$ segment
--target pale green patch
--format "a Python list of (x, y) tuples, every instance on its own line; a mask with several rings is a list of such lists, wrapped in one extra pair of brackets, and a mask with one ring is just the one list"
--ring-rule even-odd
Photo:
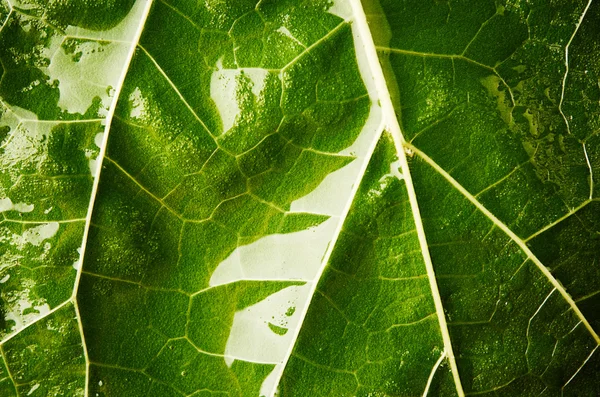
[[(249, 307), (236, 312), (225, 349), (225, 361), (230, 367), (235, 359), (255, 362), (281, 364), (284, 360), (288, 349), (293, 340), (293, 333), (281, 330), (293, 330), (300, 326), (300, 313), (303, 309), (310, 290), (310, 284), (300, 286), (290, 286)], [(299, 311), (291, 315), (287, 315), (287, 311), (290, 305), (297, 307)], [(273, 326), (279, 328), (277, 333), (273, 330)]]
[(55, 81), (60, 91), (58, 105), (61, 109), (70, 113), (85, 113), (95, 98), (100, 98), (101, 104), (100, 115), (105, 116), (112, 101), (110, 94), (112, 88), (118, 83), (123, 63), (129, 51), (129, 44), (66, 38), (50, 58), (51, 60), (46, 72), (51, 81)]
[(308, 228), (302, 231), (284, 234), (277, 234), (266, 236), (253, 243), (236, 248), (217, 268), (211, 276), (210, 285), (215, 286), (234, 282), (240, 280), (278, 280), (282, 279), (312, 281), (315, 276), (333, 234), (339, 222), (339, 218), (330, 218), (319, 225)]

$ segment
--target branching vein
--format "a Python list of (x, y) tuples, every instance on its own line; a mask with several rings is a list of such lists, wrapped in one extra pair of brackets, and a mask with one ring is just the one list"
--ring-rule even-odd
[(562, 80), (561, 89), (561, 95), (558, 107), (558, 109), (565, 123), (567, 130), (568, 134), (571, 134), (570, 125), (568, 120), (562, 109), (563, 101), (564, 101), (566, 81), (568, 76), (569, 70), (569, 47), (581, 25), (584, 18), (593, 0), (589, 0), (577, 23), (574, 31), (570, 38), (565, 47), (565, 72)]
[(80, 312), (76, 300), (83, 264), (92, 217), (94, 205), (98, 190), (102, 168), (102, 164), (106, 151), (109, 134), (112, 122), (116, 109), (117, 102), (124, 84), (127, 73), (135, 52), (136, 45), (139, 41), (153, 2), (153, 0), (147, 0), (134, 37), (130, 46), (126, 61), (124, 62), (120, 77), (114, 91), (114, 98), (112, 102), (106, 118), (106, 124), (103, 136), (103, 140), (97, 160), (97, 170), (92, 189), (90, 201), (88, 208), (80, 256), (81, 262), (78, 269), (71, 299), (74, 303), (86, 364), (85, 395), (87, 397), (89, 392), (89, 358), (85, 338), (83, 331)]
[(405, 181), (421, 249), (426, 268), (435, 307), (445, 350), (449, 361), (458, 397), (464, 397), (464, 393), (455, 358), (441, 298), (427, 243), (424, 229), (408, 163), (404, 149), (405, 141), (398, 122), (387, 86), (384, 74), (378, 59), (377, 50), (372, 37), (364, 10), (358, 0), (352, 0), (351, 3), (356, 19), (355, 23), (360, 33), (380, 99), (385, 123), (392, 134), (400, 161)]
[(447, 172), (432, 159), (411, 144), (406, 144), (407, 146), (440, 174), (479, 210), (491, 220), (491, 222), (511, 238), (520, 248), (535, 264), (549, 281), (560, 293), (597, 343), (600, 344), (600, 338), (576, 304), (572, 298), (562, 285), (531, 251), (525, 242), (520, 238), (507, 226), (502, 222), (485, 207)]

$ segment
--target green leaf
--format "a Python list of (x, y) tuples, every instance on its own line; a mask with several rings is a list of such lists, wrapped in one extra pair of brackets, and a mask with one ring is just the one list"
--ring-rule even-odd
[(600, 35), (600, 5), (590, 0), (545, 2), (518, 1), (356, 0), (234, 0), (218, 1), (162, 0), (78, 1), (0, 0), (0, 353), (0, 396), (380, 396), (551, 395), (592, 396), (600, 393), (600, 370), (600, 206), (594, 176), (600, 172)]

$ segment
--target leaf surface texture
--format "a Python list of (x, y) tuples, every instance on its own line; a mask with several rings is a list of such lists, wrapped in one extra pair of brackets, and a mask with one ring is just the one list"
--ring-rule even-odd
[(594, 396), (599, 391), (600, 269), (600, 207), (596, 180), (600, 174), (600, 5), (592, 0), (555, 2), (382, 0), (230, 1), (146, 0), (80, 1), (0, 0), (0, 338), (0, 395), (5, 396), (467, 396)]

